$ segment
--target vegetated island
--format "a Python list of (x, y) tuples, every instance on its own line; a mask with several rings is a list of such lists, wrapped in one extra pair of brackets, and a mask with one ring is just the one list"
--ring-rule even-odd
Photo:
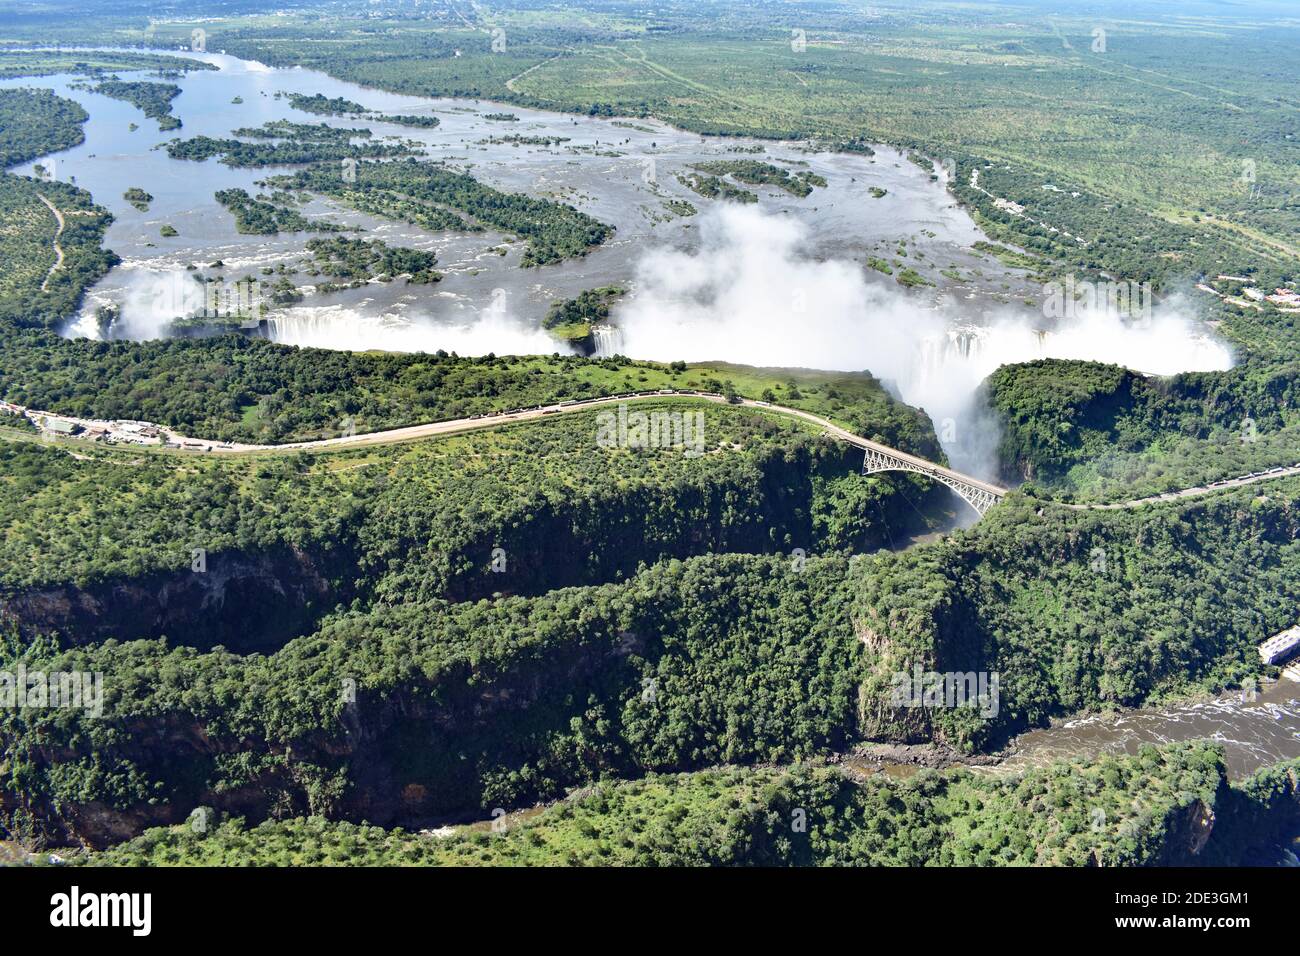
[(166, 131), (182, 128), (182, 121), (171, 114), (172, 106), (171, 101), (181, 93), (180, 87), (173, 84), (141, 81), (106, 80), (91, 87), (92, 91), (128, 102), (140, 109), (145, 115), (157, 121), (161, 130)]
[(595, 342), (592, 326), (609, 320), (611, 304), (626, 294), (626, 290), (615, 285), (582, 291), (576, 298), (554, 301), (543, 320), (543, 327), (559, 340), (590, 356), (595, 350)]
[(148, 211), (149, 205), (152, 201), (154, 197), (146, 191), (138, 187), (130, 187), (123, 193), (123, 198), (139, 211), (144, 212)]

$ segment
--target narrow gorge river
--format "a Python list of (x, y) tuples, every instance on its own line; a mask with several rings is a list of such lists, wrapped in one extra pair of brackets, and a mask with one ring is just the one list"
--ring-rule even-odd
[(1284, 675), (1279, 681), (1264, 685), (1253, 693), (1236, 691), (1203, 701), (1063, 721), (1053, 727), (1031, 731), (1014, 739), (1012, 756), (1000, 766), (1012, 769), (1043, 765), (1057, 759), (1095, 755), (1102, 752), (1135, 753), (1142, 745), (1199, 739), (1215, 740), (1224, 748), (1229, 775), (1237, 780), (1277, 761), (1300, 758), (1300, 682)]

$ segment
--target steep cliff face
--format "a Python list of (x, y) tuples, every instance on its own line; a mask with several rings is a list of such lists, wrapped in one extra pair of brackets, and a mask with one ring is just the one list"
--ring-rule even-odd
[(635, 573), (639, 564), (711, 553), (752, 553), (801, 547), (808, 553), (843, 546), (874, 549), (919, 523), (913, 501), (936, 517), (943, 492), (895, 494), (887, 479), (876, 481), (874, 496), (865, 504), (825, 490), (831, 481), (856, 478), (857, 460), (842, 451), (801, 447), (756, 458), (752, 467), (740, 468), (725, 482), (682, 482), (665, 487), (595, 488), (563, 499), (538, 493), (508, 511), (467, 518), (457, 508), (474, 506), (473, 501), (412, 516), (402, 512), (402, 499), (378, 499), (336, 540), (314, 540), (298, 546), (272, 545), (261, 551), (207, 552), (200, 568), (109, 580), (83, 586), (70, 583), (0, 595), (0, 625), (11, 622), (24, 634), (57, 632), (66, 643), (89, 644), (111, 639), (167, 638), (169, 643), (206, 649), (220, 645), (240, 653), (272, 650), (309, 631), (322, 615), (353, 600), (477, 600), (504, 595), (537, 595), (554, 588), (615, 581)]
[[(966, 700), (966, 684), (957, 675), (986, 675), (983, 685), (977, 676), (971, 688), (987, 687), (991, 656), (974, 607), (962, 591), (960, 567), (946, 559), (916, 558), (906, 555), (886, 558), (897, 563), (925, 560), (924, 573), (884, 575), (861, 573), (854, 616), (855, 627), (865, 655), (867, 676), (859, 687), (858, 731), (863, 739), (895, 743), (936, 742), (965, 751), (1004, 730), (1006, 719), (975, 700)], [(959, 682), (964, 706), (956, 706)]]
[(14, 623), (22, 633), (58, 632), (67, 642), (83, 645), (111, 639), (166, 638), (174, 643), (206, 649), (220, 645), (241, 653), (268, 650), (309, 629), (324, 611), (351, 597), (345, 570), (352, 562), (346, 554), (278, 548), (253, 554), (235, 552), (206, 554), (191, 570), (102, 583), (82, 588), (72, 584), (24, 592), (6, 599), (0, 607), (0, 619)]
[[(50, 763), (52, 790), (59, 791), (70, 772), (101, 783), (115, 775), (155, 798), (80, 798), (77, 792), (35, 796), (0, 785), (0, 822), (14, 835), (33, 845), (81, 845), (100, 849), (136, 835), (148, 827), (181, 823), (199, 806), (254, 820), (311, 814), (384, 825), (423, 826), (431, 820), (477, 819), (498, 802), (510, 807), (563, 792), (554, 780), (579, 781), (602, 768), (629, 772), (627, 748), (610, 738), (607, 754), (559, 758), (546, 752), (545, 739), (558, 737), (595, 700), (615, 701), (638, 694), (639, 677), (628, 658), (644, 647), (643, 636), (597, 628), (576, 639), (556, 642), (496, 661), (456, 664), (424, 679), (415, 674), (400, 687), (377, 694), (360, 687), (322, 700), (312, 726), (284, 740), (225, 730), (219, 718), (179, 705), (137, 720), (120, 720), (113, 747), (75, 759), (58, 747), (24, 755), (17, 762)], [(553, 782), (534, 784), (503, 779), (530, 766)], [(0, 780), (15, 768), (0, 760)], [(275, 711), (277, 702), (268, 700), (254, 708)]]
[(54, 843), (104, 844), (148, 823), (177, 822), (202, 805), (254, 820), (308, 814), (406, 826), (524, 806), (593, 780), (736, 761), (795, 759), (843, 750), (853, 734), (853, 695), (860, 661), (847, 616), (846, 558), (809, 558), (806, 571), (793, 571), (788, 558), (726, 556), (658, 564), (625, 583), (558, 591), (536, 598), (467, 603), (409, 603), (333, 615), (315, 631), (268, 655), (204, 654), (155, 640), (29, 653), (28, 666), (50, 671), (73, 667), (103, 674), (103, 715), (35, 709), (0, 713), (0, 734), (10, 742), (0, 760), (0, 825)]
[(1294, 853), (1300, 837), (1300, 760), (1292, 760), (1262, 769), (1229, 789), (1223, 787), (1215, 804), (1213, 818), (1208, 826), (1209, 834), (1203, 841), (1182, 838), (1171, 841), (1169, 862), (1176, 865), (1241, 866), (1277, 866), (1286, 852)]
[[(839, 612), (798, 604), (800, 589), (772, 584), (791, 574), (789, 554), (800, 547), (814, 563), (821, 548), (880, 545), (888, 535), (877, 514), (899, 534), (926, 499), (893, 493), (893, 477), (862, 481), (853, 456), (812, 443), (753, 457), (712, 480), (641, 487), (594, 487), (571, 495), (537, 494), (517, 508), (468, 512), (479, 501), (454, 501), (401, 517), (404, 498), (370, 502), (339, 539), (249, 553), (208, 553), (202, 568), (80, 587), (65, 585), (20, 593), (6, 602), (3, 614), (25, 634), (57, 631), (81, 668), (108, 671), (106, 719), (72, 727), (18, 713), (10, 726), (20, 743), (0, 768), (1, 823), (49, 842), (103, 846), (149, 826), (182, 822), (196, 806), (253, 819), (314, 813), (345, 819), (409, 825), (524, 805), (605, 773), (628, 775), (721, 759), (770, 759), (768, 753), (841, 747), (853, 732), (851, 634), (836, 623), (844, 647), (808, 637)], [(472, 615), (479, 599), (518, 595), (537, 600), (567, 586), (632, 582), (639, 564), (713, 553), (777, 551), (784, 556), (759, 572), (721, 566), (682, 581), (661, 567), (663, 594), (631, 588), (636, 604), (600, 594), (601, 611), (568, 606), (523, 632), (509, 616), (487, 624)], [(402, 608), (467, 621), (444, 632), (401, 621), (405, 634), (428, 642), (393, 652), (385, 612)], [(682, 687), (670, 716), (652, 717), (641, 698), (646, 676), (667, 674)], [(341, 625), (320, 619), (341, 605), (357, 608)], [(742, 627), (729, 625), (770, 600), (777, 604)], [(798, 619), (791, 634), (771, 630), (770, 617)], [(165, 644), (106, 647), (106, 643), (165, 637)], [(743, 748), (764, 733), (777, 741), (751, 754)], [(770, 688), (762, 685), (774, 657), (782, 661)], [(492, 549), (502, 549), (506, 572), (492, 569)], [(354, 678), (353, 697), (341, 699), (340, 682)], [(841, 582), (842, 572), (796, 578)], [(745, 601), (735, 591), (740, 580), (752, 581)], [(220, 645), (231, 653), (194, 654)]]
[(1225, 776), (1212, 801), (1197, 799), (1170, 815), (1161, 844), (1154, 856), (1154, 865), (1167, 866), (1182, 866), (1197, 865), (1203, 862), (1203, 852), (1214, 836), (1217, 819), (1216, 808), (1231, 797), (1231, 791)]
[(1046, 360), (1003, 367), (990, 376), (981, 387), (981, 397), (996, 414), (1000, 425), (999, 460), (1003, 480), (1014, 483), (1026, 479), (1054, 480), (1089, 454), (1113, 444), (1123, 444), (1136, 427), (1150, 427), (1151, 388), (1142, 376), (1119, 367), (1090, 362)]

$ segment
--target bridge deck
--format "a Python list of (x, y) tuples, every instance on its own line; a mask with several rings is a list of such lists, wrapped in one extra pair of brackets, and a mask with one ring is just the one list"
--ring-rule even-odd
[[(999, 498), (1003, 497), (1008, 493), (1008, 489), (973, 477), (927, 460), (853, 434), (811, 413), (785, 407), (776, 409), (783, 413), (806, 419), (822, 426), (831, 435), (850, 444), (904, 461), (921, 472), (945, 477), (971, 486)], [(759, 404), (747, 400), (742, 404)]]

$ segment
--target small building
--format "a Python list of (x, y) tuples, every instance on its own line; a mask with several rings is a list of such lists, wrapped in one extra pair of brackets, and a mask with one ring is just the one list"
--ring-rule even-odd
[(81, 431), (81, 427), (78, 423), (54, 418), (45, 418), (42, 423), (45, 430), (60, 435), (75, 435)]
[(1271, 665), (1277, 664), (1288, 659), (1300, 649), (1300, 624), (1278, 633), (1262, 643), (1258, 649), (1260, 656), (1264, 663)]

